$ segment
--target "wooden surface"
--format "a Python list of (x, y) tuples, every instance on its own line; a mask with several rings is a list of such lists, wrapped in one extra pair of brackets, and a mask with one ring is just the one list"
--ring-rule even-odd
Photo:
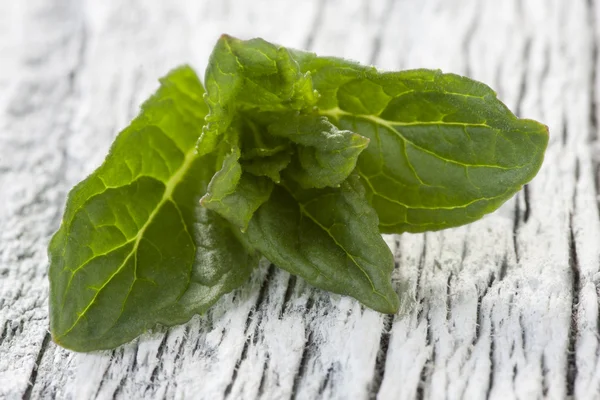
[[(0, 0), (0, 359), (0, 399), (86, 398), (313, 399), (434, 399), (591, 398), (600, 398), (599, 224), (598, 207), (598, 50), (600, 5), (591, 0), (422, 0), (186, 1)], [(535, 180), (497, 212), (470, 226), (434, 233), (387, 237), (398, 258), (393, 280), (405, 303), (402, 313), (388, 317), (363, 308), (353, 300), (312, 289), (301, 281), (265, 264), (244, 288), (221, 300), (209, 314), (178, 327), (153, 332), (113, 351), (77, 355), (53, 345), (47, 332), (47, 241), (58, 226), (68, 189), (99, 165), (116, 133), (136, 114), (139, 104), (157, 87), (156, 79), (178, 64), (189, 63), (201, 74), (215, 40), (224, 32), (244, 38), (257, 36), (289, 46), (350, 58), (391, 70), (425, 67), (463, 74), (488, 83), (517, 115), (541, 120), (550, 127), (551, 138), (544, 166)]]

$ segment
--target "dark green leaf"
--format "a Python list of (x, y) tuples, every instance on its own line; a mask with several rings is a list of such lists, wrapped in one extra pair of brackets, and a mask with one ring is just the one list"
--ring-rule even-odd
[(337, 293), (353, 296), (366, 305), (380, 312), (395, 313), (399, 306), (399, 300), (391, 285), (391, 274), (394, 267), (393, 256), (379, 233), (377, 215), (365, 199), (364, 190), (357, 176), (352, 176), (337, 188), (313, 189), (306, 190), (290, 185), (286, 187), (276, 186), (269, 200), (256, 212), (249, 225), (246, 234), (251, 245), (277, 266), (303, 278), (314, 286)]
[(288, 139), (273, 136), (269, 134), (266, 126), (273, 121), (275, 117), (268, 113), (255, 113), (252, 117), (258, 116), (269, 116), (261, 120), (245, 115), (240, 119), (239, 130), (240, 128), (240, 139), (242, 151), (241, 159), (244, 160), (273, 156), (282, 153), (289, 153), (292, 148)]
[(367, 196), (379, 215), (381, 231), (389, 233), (417, 232), (447, 228), (471, 222), (496, 209), (533, 178), (541, 166), (548, 139), (547, 128), (534, 121), (516, 118), (496, 97), (495, 93), (485, 85), (464, 77), (428, 70), (381, 73), (372, 68), (335, 58), (319, 58), (310, 53), (294, 51), (293, 55), (301, 66), (303, 72), (311, 72), (315, 87), (321, 95), (318, 105), (320, 114), (326, 116), (341, 129), (347, 129), (372, 139), (370, 145), (359, 157), (357, 169), (366, 184)]
[[(184, 293), (175, 303), (160, 310), (156, 315), (156, 321), (165, 325), (170, 326), (187, 322), (192, 315), (205, 313), (222, 295), (242, 286), (248, 279), (251, 271), (257, 265), (260, 256), (245, 243), (245, 239), (227, 221), (211, 210), (195, 205), (195, 232), (198, 249), (193, 265), (190, 284)], [(190, 178), (194, 179), (194, 175), (190, 173)]]
[(50, 325), (54, 340), (65, 347), (80, 351), (111, 348), (132, 339), (157, 323), (182, 322), (205, 309), (223, 294), (238, 286), (248, 275), (257, 261), (257, 256), (238, 240), (229, 224), (211, 211), (199, 207), (199, 200), (215, 170), (215, 156), (196, 157), (195, 146), (207, 109), (202, 100), (203, 88), (191, 68), (181, 67), (161, 80), (161, 88), (142, 107), (142, 112), (117, 138), (110, 153), (101, 167), (70, 192), (62, 224), (49, 246), (50, 268)]
[(243, 170), (257, 176), (266, 176), (276, 183), (281, 181), (280, 172), (288, 166), (291, 160), (292, 151), (292, 147), (288, 139), (276, 137), (268, 134), (265, 124), (260, 124), (250, 118), (242, 118), (241, 131), (242, 152), (240, 161)]
[(296, 181), (304, 188), (322, 188), (328, 186), (336, 186), (346, 179), (355, 168), (358, 156), (368, 145), (369, 139), (347, 130), (339, 130), (324, 117), (316, 115), (300, 115), (296, 113), (292, 115), (284, 115), (276, 122), (269, 125), (268, 132), (274, 136), (287, 138), (297, 145), (295, 153), (290, 166), (286, 171), (290, 177)]

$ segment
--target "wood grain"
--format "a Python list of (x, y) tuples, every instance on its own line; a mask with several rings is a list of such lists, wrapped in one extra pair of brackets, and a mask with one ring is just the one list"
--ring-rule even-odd
[[(20, 2), (0, 0), (0, 185), (0, 399), (54, 398), (349, 399), (574, 398), (600, 398), (600, 222), (598, 208), (600, 178), (598, 50), (600, 6), (592, 0), (505, 0), (425, 0), (421, 1), (367, 0), (240, 1), (226, 0), (115, 1), (39, 0)], [(47, 241), (58, 226), (68, 189), (99, 165), (116, 133), (135, 115), (139, 104), (156, 88), (156, 79), (178, 64), (187, 63), (202, 72), (214, 42), (223, 31), (244, 38), (257, 36), (289, 46), (350, 58), (390, 70), (426, 67), (467, 75), (490, 84), (504, 102), (520, 116), (541, 120), (550, 127), (551, 138), (544, 166), (533, 182), (495, 213), (472, 225), (435, 233), (386, 237), (398, 260), (393, 282), (404, 300), (401, 314), (386, 317), (360, 306), (356, 301), (310, 288), (304, 282), (265, 263), (246, 286), (221, 300), (207, 315), (171, 329), (159, 329), (113, 351), (77, 355), (55, 346), (47, 332)]]

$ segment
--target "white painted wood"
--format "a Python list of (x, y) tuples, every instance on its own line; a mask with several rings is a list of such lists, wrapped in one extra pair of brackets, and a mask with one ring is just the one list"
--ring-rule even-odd
[[(438, 0), (406, 1), (380, 0), (229, 1), (221, 0), (187, 1), (0, 0), (0, 295), (0, 398), (97, 398), (308, 399), (501, 398), (600, 398), (600, 318), (599, 309), (600, 261), (598, 105), (598, 55), (600, 7), (592, 0)], [(542, 120), (550, 127), (551, 139), (544, 166), (533, 182), (494, 214), (472, 225), (441, 232), (387, 237), (398, 258), (393, 281), (404, 300), (402, 312), (390, 318), (360, 307), (355, 300), (322, 292), (265, 264), (242, 289), (224, 298), (204, 317), (197, 317), (183, 326), (152, 332), (113, 351), (76, 355), (53, 345), (47, 333), (47, 241), (59, 223), (67, 191), (101, 162), (114, 136), (135, 114), (139, 103), (155, 89), (157, 78), (179, 63), (188, 63), (202, 72), (214, 42), (223, 31), (244, 38), (257, 36), (286, 45), (354, 59), (389, 70), (425, 67), (465, 74), (490, 84), (518, 115)]]

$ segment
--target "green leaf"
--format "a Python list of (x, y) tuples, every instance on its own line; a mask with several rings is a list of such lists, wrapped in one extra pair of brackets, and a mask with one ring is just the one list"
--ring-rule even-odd
[(261, 39), (255, 39), (244, 41), (223, 34), (218, 41), (210, 57), (205, 76), (207, 92), (205, 99), (210, 110), (206, 118), (207, 123), (197, 148), (202, 155), (216, 149), (220, 137), (229, 127), (239, 111), (247, 110), (264, 111), (279, 111), (300, 110), (312, 107), (317, 100), (309, 74), (301, 73), (299, 67), (286, 48), (274, 45)]
[(207, 111), (202, 99), (204, 91), (194, 72), (189, 67), (181, 67), (162, 79), (159, 91), (145, 103), (139, 116), (118, 136), (102, 166), (72, 190), (69, 195), (62, 225), (51, 241), (49, 248), (50, 268), (50, 327), (54, 340), (62, 346), (79, 351), (111, 348), (131, 340), (159, 322), (165, 323), (187, 321), (195, 312), (201, 312), (222, 295), (241, 284), (257, 262), (257, 255), (236, 237), (235, 229), (213, 212), (200, 207), (199, 200), (215, 170), (215, 156), (196, 157), (195, 146)]
[(374, 69), (336, 58), (322, 58), (310, 53), (292, 51), (293, 56), (299, 63), (303, 71), (312, 73), (314, 86), (321, 95), (318, 103), (319, 113), (327, 117), (341, 129), (347, 129), (371, 139), (370, 145), (359, 157), (357, 171), (364, 179), (369, 200), (379, 214), (381, 231), (386, 233), (417, 232), (442, 229), (472, 222), (495, 210), (535, 176), (541, 166), (548, 140), (547, 127), (534, 121), (516, 118), (496, 97), (495, 93), (485, 85), (467, 78), (430, 70), (418, 70), (381, 73)]
[(365, 199), (364, 189), (357, 176), (351, 176), (337, 188), (313, 189), (305, 190), (291, 183), (285, 187), (277, 185), (268, 201), (259, 208), (250, 222), (246, 235), (251, 245), (279, 267), (301, 277), (314, 286), (333, 292), (352, 296), (371, 308), (384, 313), (395, 313), (399, 306), (399, 300), (391, 285), (391, 274), (394, 267), (393, 256), (379, 233), (377, 215)]
[[(155, 314), (156, 321), (164, 325), (171, 326), (187, 322), (194, 314), (204, 314), (223, 294), (228, 293), (244, 284), (248, 279), (252, 270), (258, 263), (260, 255), (250, 248), (244, 238), (239, 235), (238, 230), (213, 211), (195, 205), (195, 230), (197, 247), (203, 251), (197, 251), (193, 265), (190, 283), (183, 295), (174, 303), (162, 309)], [(193, 172), (189, 178), (194, 179)]]
[(259, 157), (255, 157), (245, 160), (240, 161), (242, 168), (244, 171), (259, 177), (264, 176), (269, 178), (276, 183), (280, 183), (281, 179), (280, 172), (286, 168), (291, 163), (292, 154), (290, 150), (286, 151), (282, 151), (269, 156)]
[(276, 183), (281, 182), (280, 172), (289, 165), (293, 151), (289, 140), (273, 136), (268, 134), (265, 124), (260, 124), (250, 118), (241, 118), (241, 133), (240, 137), (242, 149), (240, 163), (244, 171), (257, 176), (266, 176)]
[[(246, 160), (273, 156), (282, 153), (289, 153), (292, 148), (288, 139), (273, 136), (269, 134), (266, 126), (275, 119), (267, 113), (253, 113), (253, 119), (248, 115), (244, 114), (240, 121), (239, 127), (240, 131), (239, 139), (241, 143), (242, 152), (241, 159)], [(254, 118), (256, 115), (263, 116), (267, 116), (267, 118), (260, 119)]]
[(243, 172), (241, 165), (238, 161), (240, 157), (240, 149), (235, 145), (231, 148), (231, 152), (224, 157), (222, 167), (213, 177), (208, 186), (207, 193), (201, 200), (201, 205), (218, 213), (244, 232), (256, 209), (269, 198), (274, 184), (270, 179)]
[(369, 139), (347, 130), (339, 130), (324, 117), (316, 115), (300, 115), (296, 113), (292, 115), (284, 115), (277, 121), (268, 126), (269, 133), (275, 136), (287, 138), (298, 145), (290, 166), (286, 171), (290, 177), (300, 184), (304, 188), (322, 188), (328, 186), (337, 186), (348, 177), (355, 167), (359, 155), (368, 145)]

